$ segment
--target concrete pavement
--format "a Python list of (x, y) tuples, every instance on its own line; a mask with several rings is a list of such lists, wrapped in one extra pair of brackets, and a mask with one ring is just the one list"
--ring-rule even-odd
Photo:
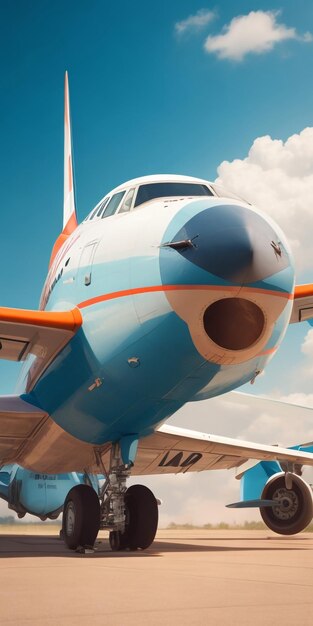
[[(99, 625), (112, 626), (161, 626), (244, 625), (251, 626), (279, 624), (309, 626), (313, 621), (313, 534), (305, 533), (292, 537), (281, 537), (267, 531), (160, 530), (151, 549), (143, 552), (111, 553), (106, 533), (101, 533), (96, 553), (89, 555), (80, 555), (66, 550), (62, 542), (52, 534), (0, 534), (0, 626), (30, 625), (54, 626), (57, 622), (63, 626)], [(41, 533), (49, 533), (49, 528), (42, 525)]]

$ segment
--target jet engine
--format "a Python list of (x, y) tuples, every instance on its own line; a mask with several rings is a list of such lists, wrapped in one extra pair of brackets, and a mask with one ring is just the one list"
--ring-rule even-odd
[(265, 485), (260, 500), (277, 502), (277, 506), (273, 505), (272, 506), (260, 507), (260, 513), (265, 524), (272, 530), (277, 533), (285, 535), (289, 535), (298, 533), (305, 529), (311, 521), (313, 516), (313, 499), (311, 487), (299, 476), (295, 474), (288, 474), (286, 480), (286, 474), (283, 472), (272, 475)]
[(27, 513), (37, 516), (43, 521), (47, 519), (56, 519), (62, 511), (65, 499), (69, 491), (72, 487), (81, 483), (86, 483), (91, 485), (98, 494), (99, 483), (96, 476), (91, 476), (73, 472), (72, 473), (51, 475), (32, 472), (16, 464), (4, 466), (0, 472), (0, 498), (4, 499), (8, 504), (9, 509), (14, 510), (21, 519)]

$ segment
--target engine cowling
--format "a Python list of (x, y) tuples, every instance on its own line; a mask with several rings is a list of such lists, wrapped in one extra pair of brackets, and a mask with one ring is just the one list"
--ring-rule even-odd
[(263, 490), (261, 497), (262, 500), (277, 500), (277, 506), (267, 507), (260, 507), (260, 513), (264, 522), (270, 529), (279, 534), (290, 535), (298, 533), (305, 529), (311, 521), (313, 516), (313, 497), (311, 488), (300, 476), (293, 474), (288, 475), (292, 482), (290, 490), (286, 486), (285, 473), (281, 472), (270, 477)]
[[(28, 470), (16, 464), (12, 464), (3, 467), (0, 473), (0, 498), (4, 499), (8, 504), (9, 508), (17, 513), (19, 518), (23, 518), (27, 512), (38, 517), (42, 520), (51, 519), (56, 519), (62, 511), (65, 499), (70, 489), (74, 486), (86, 482), (86, 475), (76, 472), (52, 475), (36, 473)], [(98, 476), (90, 475), (88, 481), (98, 494), (99, 489)]]

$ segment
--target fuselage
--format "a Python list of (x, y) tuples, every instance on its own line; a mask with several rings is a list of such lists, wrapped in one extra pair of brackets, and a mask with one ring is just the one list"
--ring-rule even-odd
[[(206, 181), (178, 176), (162, 176), (130, 181), (111, 192), (65, 241), (52, 262), (41, 298), (41, 308), (52, 310), (80, 309), (83, 319), (82, 328), (31, 388), (28, 384), (28, 372), (31, 362), (26, 362), (20, 386), (28, 400), (47, 411), (53, 423), (75, 439), (96, 446), (120, 439), (123, 435), (135, 433), (143, 437), (206, 387), (207, 398), (224, 393), (254, 379), (279, 347), (290, 319), (294, 286), (294, 267), (286, 238), (275, 223), (246, 202), (219, 192)], [(170, 182), (180, 184), (201, 185), (209, 191), (197, 195), (194, 188), (181, 187), (187, 193), (150, 198), (148, 185)], [(111, 213), (104, 214), (112, 198), (119, 194)], [(53, 471), (69, 469), (57, 462)], [(143, 201), (135, 206), (139, 192)], [(73, 470), (79, 469), (79, 460)]]

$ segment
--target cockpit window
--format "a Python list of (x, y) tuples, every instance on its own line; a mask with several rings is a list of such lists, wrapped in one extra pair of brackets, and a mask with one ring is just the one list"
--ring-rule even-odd
[(102, 218), (105, 218), (114, 214), (118, 208), (121, 201), (125, 193), (125, 191), (120, 191), (112, 196), (105, 209), (104, 213), (102, 214)]
[(89, 220), (89, 221), (94, 219), (95, 217), (99, 217), (102, 213), (109, 200), (109, 196), (108, 196), (98, 204), (91, 212), (86, 218), (85, 221)]
[(98, 208), (97, 214), (97, 217), (100, 217), (102, 214), (104, 209), (108, 203), (109, 199), (109, 197), (107, 197), (101, 202)]
[(212, 196), (213, 194), (206, 185), (194, 183), (176, 182), (160, 183), (151, 183), (140, 186), (136, 197), (135, 206), (136, 207), (143, 203), (156, 198), (179, 196), (177, 197), (190, 196)]
[(86, 220), (92, 220), (97, 212), (98, 208), (97, 206), (96, 208), (94, 208), (90, 214), (88, 215), (90, 216), (87, 216)]
[(122, 213), (129, 212), (131, 207), (133, 198), (134, 196), (135, 188), (131, 188), (127, 193), (125, 198), (124, 198), (119, 210), (119, 213)]

